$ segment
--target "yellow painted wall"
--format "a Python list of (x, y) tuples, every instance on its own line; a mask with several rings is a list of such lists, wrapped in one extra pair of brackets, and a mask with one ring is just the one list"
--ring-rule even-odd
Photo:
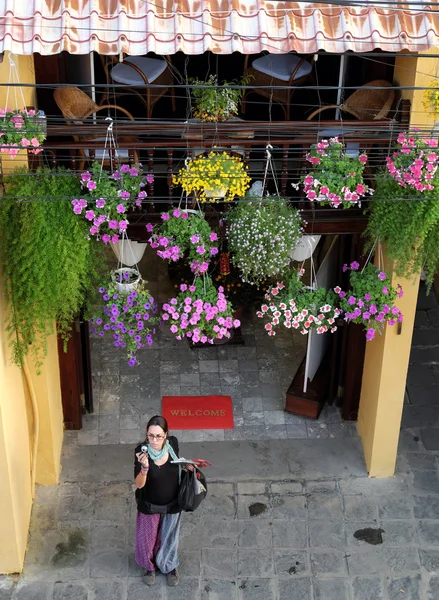
[(4, 324), (6, 308), (1, 276), (0, 277), (0, 573), (14, 572), (22, 570), (32, 503), (31, 476), (31, 451), (32, 439), (29, 434), (32, 428), (32, 422), (29, 416), (29, 400), (21, 370), (10, 363), (10, 356)]
[[(408, 279), (398, 277), (393, 274), (391, 280), (394, 287), (398, 282), (403, 286), (404, 296), (396, 302), (404, 316), (401, 333), (399, 336), (397, 326), (392, 327), (386, 326), (383, 334), (366, 344), (366, 348), (358, 422), (358, 430), (362, 439), (367, 469), (371, 477), (391, 477), (394, 473), (408, 366), (419, 285), (419, 277)], [(387, 274), (392, 273), (393, 262), (386, 262)]]
[[(22, 109), (25, 106), (36, 106), (36, 98), (35, 89), (31, 87), (27, 87), (15, 88), (11, 86), (2, 86), (0, 89), (0, 108)], [(18, 73), (20, 83), (29, 84), (35, 84), (35, 74), (33, 56), (22, 56), (12, 55)], [(28, 165), (26, 150), (22, 150), (18, 154), (15, 159), (11, 159), (7, 153), (0, 154), (3, 172), (7, 173), (14, 169)], [(11, 81), (10, 76), (10, 65), (9, 58), (10, 54), (7, 50), (4, 54), (3, 62), (0, 65), (0, 83), (7, 83)]]
[[(358, 422), (358, 429), (362, 440), (369, 476), (386, 477), (394, 474), (408, 367), (419, 286), (419, 276), (410, 280), (405, 280), (392, 276), (392, 281), (401, 283), (406, 294), (397, 302), (404, 315), (402, 334), (398, 336), (396, 329), (387, 327), (383, 336), (367, 343), (362, 383)], [(439, 75), (439, 60), (431, 58), (418, 58), (407, 55), (396, 58), (394, 77), (395, 82), (402, 86), (427, 87), (432, 78)], [(410, 127), (432, 127), (439, 118), (434, 118), (425, 112), (423, 105), (423, 90), (403, 90), (402, 97), (411, 100)], [(439, 50), (431, 49), (427, 53), (439, 55)], [(388, 263), (389, 268), (393, 270), (393, 263)]]
[[(3, 280), (0, 272), (0, 573), (18, 572), (22, 570), (26, 547), (33, 495), (31, 471), (34, 436), (34, 422), (31, 396), (22, 370), (12, 365), (5, 327), (7, 307), (3, 289)], [(57, 342), (55, 333), (48, 341), (48, 354), (41, 375), (37, 376), (30, 360), (28, 362), (31, 384), (36, 397), (39, 427), (35, 481), (41, 484), (52, 484), (58, 482), (60, 471), (60, 461), (63, 433), (63, 422)], [(14, 57), (22, 83), (35, 83), (33, 56)], [(8, 155), (1, 155), (3, 173), (27, 164), (27, 155), (25, 151), (11, 161)], [(22, 94), (18, 89), (16, 94), (10, 87), (8, 108), (23, 108)], [(0, 65), (0, 82), (9, 82), (9, 66), (8, 53), (5, 53), (4, 61)], [(22, 88), (25, 106), (35, 106), (35, 92), (33, 88)], [(0, 88), (0, 107), (5, 107), (7, 88)]]
[[(395, 62), (394, 81), (400, 85), (405, 86), (427, 88), (432, 79), (439, 77), (439, 59), (418, 57), (418, 58), (407, 55), (398, 57)], [(439, 114), (435, 118), (425, 112), (423, 105), (423, 90), (417, 90), (413, 91), (407, 90), (402, 90), (402, 97), (411, 101), (411, 113), (410, 118), (411, 126), (433, 126), (439, 119)], [(439, 54), (439, 49), (432, 48), (424, 53), (433, 54)]]
[(37, 375), (34, 368), (29, 364), (34, 391), (37, 397), (39, 420), (39, 428), (36, 475), (36, 482), (45, 485), (58, 483), (61, 466), (60, 460), (64, 429), (61, 396), (59, 364), (56, 333), (48, 338), (48, 353), (41, 374)]

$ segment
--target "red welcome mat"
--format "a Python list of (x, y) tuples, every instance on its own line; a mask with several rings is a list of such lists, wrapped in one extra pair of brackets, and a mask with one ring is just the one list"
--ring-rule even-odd
[(208, 429), (233, 429), (234, 425), (233, 410), (231, 396), (227, 396), (210, 395), (208, 396), (162, 396), (162, 414), (166, 419), (169, 425), (170, 429), (183, 430)]

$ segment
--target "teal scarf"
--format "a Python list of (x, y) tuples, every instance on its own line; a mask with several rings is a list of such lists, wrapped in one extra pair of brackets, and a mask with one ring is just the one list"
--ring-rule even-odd
[(177, 461), (178, 457), (174, 451), (168, 440), (166, 440), (161, 450), (154, 450), (148, 442), (148, 454), (150, 458), (154, 461), (160, 460), (164, 457), (166, 453), (169, 453), (172, 459)]
[[(159, 460), (164, 457), (167, 452), (168, 452), (172, 459), (177, 461), (178, 457), (167, 439), (164, 444), (160, 451), (153, 449), (148, 442), (148, 456), (154, 461)], [(181, 481), (181, 467), (179, 464), (179, 484)]]

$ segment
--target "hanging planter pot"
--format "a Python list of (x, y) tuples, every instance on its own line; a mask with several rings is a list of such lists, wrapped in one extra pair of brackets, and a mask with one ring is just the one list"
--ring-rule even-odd
[(301, 262), (310, 258), (313, 254), (321, 238), (321, 235), (316, 235), (314, 236), (302, 236), (299, 240), (297, 244), (293, 249), (291, 253), (291, 258), (297, 262)]
[(216, 188), (212, 190), (206, 189), (205, 190), (205, 194), (206, 198), (208, 198), (212, 200), (223, 200), (224, 198), (228, 192), (228, 188), (226, 187), (219, 187), (221, 188)]
[(115, 285), (119, 293), (123, 294), (127, 294), (132, 291), (137, 289), (142, 279), (140, 272), (136, 269), (124, 267), (116, 270), (112, 273), (112, 278)]
[(123, 239), (115, 243), (111, 243), (110, 245), (119, 262), (128, 267), (132, 267), (138, 264), (142, 258), (147, 247), (147, 243), (141, 243), (125, 239)]

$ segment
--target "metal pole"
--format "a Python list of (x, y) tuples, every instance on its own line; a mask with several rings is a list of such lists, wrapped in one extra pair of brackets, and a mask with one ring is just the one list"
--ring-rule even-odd
[[(340, 58), (339, 78), (338, 85), (337, 99), (336, 104), (339, 105), (341, 104), (342, 94), (345, 75), (345, 66), (347, 58), (343, 53)], [(340, 116), (340, 111), (337, 107), (335, 115), (335, 120), (339, 120)]]

